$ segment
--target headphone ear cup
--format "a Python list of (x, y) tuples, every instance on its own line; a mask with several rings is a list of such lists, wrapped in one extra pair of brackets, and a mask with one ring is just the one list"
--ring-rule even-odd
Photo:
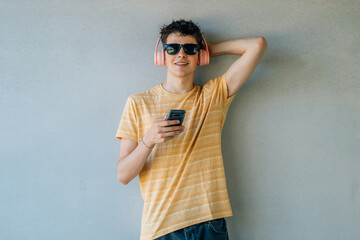
[(198, 59), (198, 65), (201, 66), (203, 65), (203, 51), (204, 50), (200, 49)]
[(154, 55), (154, 61), (155, 65), (161, 66), (165, 66), (165, 53), (164, 49), (160, 50), (158, 50), (158, 46), (160, 41), (160, 38), (159, 38), (156, 45)]
[(154, 64), (157, 65), (157, 51), (155, 51), (154, 54)]
[(156, 51), (154, 55), (154, 59), (155, 65), (161, 66), (165, 66), (165, 54), (164, 50), (159, 50), (157, 51)]
[(207, 43), (204, 37), (202, 35), (203, 42), (205, 49), (200, 49), (199, 54), (199, 59), (198, 64), (201, 66), (209, 64), (210, 59), (210, 55)]
[(209, 64), (209, 54), (208, 50), (201, 49), (199, 53), (199, 58), (198, 65), (203, 66)]
[(165, 52), (166, 51), (162, 50), (160, 51), (159, 52), (160, 56), (159, 60), (160, 58), (160, 64), (158, 65), (163, 66), (165, 66)]

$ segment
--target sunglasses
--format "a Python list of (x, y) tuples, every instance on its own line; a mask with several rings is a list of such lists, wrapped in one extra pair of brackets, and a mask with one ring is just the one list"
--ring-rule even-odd
[(169, 55), (175, 55), (180, 51), (181, 47), (183, 48), (185, 53), (188, 55), (195, 55), (198, 51), (199, 49), (197, 44), (179, 44), (174, 43), (170, 44), (165, 44), (165, 48), (164, 48)]

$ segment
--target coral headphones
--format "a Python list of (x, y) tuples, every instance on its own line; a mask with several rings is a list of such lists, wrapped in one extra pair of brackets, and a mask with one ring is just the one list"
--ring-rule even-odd
[[(209, 64), (210, 55), (209, 53), (208, 46), (204, 37), (202, 37), (204, 46), (205, 46), (205, 49), (200, 49), (199, 54), (198, 65), (202, 66), (205, 65)], [(161, 66), (165, 66), (165, 51), (164, 49), (160, 50), (158, 50), (158, 46), (160, 41), (160, 38), (159, 38), (156, 45), (154, 56), (154, 61), (155, 65)]]

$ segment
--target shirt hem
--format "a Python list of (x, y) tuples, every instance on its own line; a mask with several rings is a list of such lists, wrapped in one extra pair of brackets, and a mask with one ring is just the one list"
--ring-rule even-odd
[(225, 214), (214, 215), (210, 217), (199, 220), (195, 220), (182, 225), (179, 225), (178, 227), (171, 229), (168, 230), (160, 234), (156, 234), (151, 238), (141, 238), (141, 240), (152, 240), (158, 238), (167, 234), (181, 229), (184, 228), (197, 224), (209, 221), (220, 218), (230, 217), (233, 216), (233, 212)]

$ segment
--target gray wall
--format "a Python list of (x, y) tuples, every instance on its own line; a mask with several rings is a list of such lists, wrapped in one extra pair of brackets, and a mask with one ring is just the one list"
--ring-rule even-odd
[[(267, 51), (250, 79), (240, 90), (230, 107), (222, 134), (225, 169), (234, 216), (227, 219), (230, 238), (243, 240), (360, 239), (360, 125), (360, 67), (360, 2), (356, 0), (286, 1), (251, 0), (247, 1), (115, 1), (111, 0), (53, 1), (38, 0), (30, 1), (0, 0), (0, 104), (1, 110), (0, 191), (0, 239), (8, 240), (23, 239), (29, 240), (66, 239), (87, 240), (108, 239), (139, 239), (143, 200), (141, 199), (138, 177), (125, 187), (117, 181), (116, 172), (120, 142), (115, 135), (127, 97), (131, 94), (143, 91), (165, 81), (166, 68), (153, 66), (153, 54), (160, 25), (179, 18), (192, 19), (200, 25), (208, 41), (214, 42), (241, 37), (264, 36), (268, 43)], [(211, 65), (197, 69), (195, 81), (200, 84), (225, 72), (237, 56), (228, 55), (211, 59)]]

